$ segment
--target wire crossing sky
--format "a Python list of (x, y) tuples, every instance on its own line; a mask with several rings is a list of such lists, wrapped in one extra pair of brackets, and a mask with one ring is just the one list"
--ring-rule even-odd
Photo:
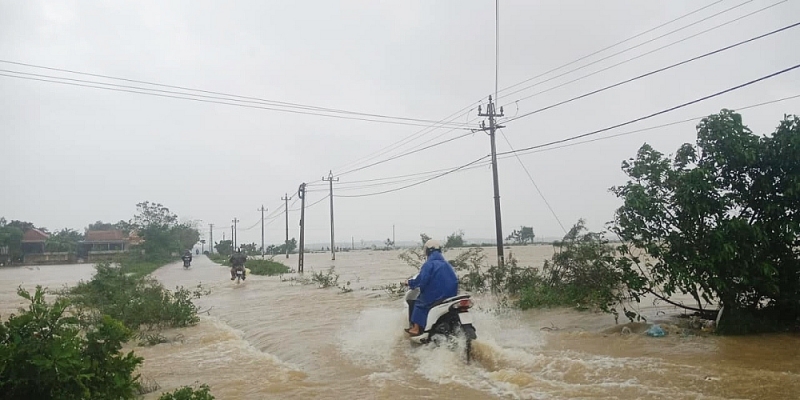
[(110, 4), (87, 2), (70, 3), (34, 1), (0, 3), (0, 163), (0, 217), (27, 220), (52, 229), (81, 229), (98, 220), (111, 222), (132, 218), (136, 203), (147, 200), (163, 203), (186, 221), (198, 221), (205, 236), (213, 222), (217, 241), (234, 217), (239, 219), (240, 243), (260, 242), (261, 204), (269, 209), (264, 221), (267, 244), (283, 243), (285, 211), (289, 215), (290, 238), (299, 235), (297, 186), (306, 182), (306, 242), (310, 246), (329, 241), (328, 185), (319, 178), (333, 172), (337, 239), (345, 243), (385, 239), (394, 225), (398, 242), (416, 241), (421, 231), (439, 239), (461, 228), (468, 239), (490, 241), (494, 234), (491, 170), (488, 165), (489, 139), (478, 128), (477, 107), (496, 91), (505, 110), (503, 140), (498, 140), (500, 194), (505, 235), (522, 225), (533, 226), (538, 238), (556, 238), (581, 217), (593, 231), (602, 229), (620, 203), (607, 189), (626, 180), (619, 167), (646, 142), (666, 154), (695, 139), (694, 125), (703, 116), (739, 106), (746, 124), (757, 134), (770, 134), (783, 116), (800, 109), (797, 48), (799, 3), (783, 0), (678, 0), (667, 2), (606, 1), (601, 3), (546, 0), (381, 3), (316, 2), (267, 4), (248, 0), (224, 3), (199, 3), (176, 0)]

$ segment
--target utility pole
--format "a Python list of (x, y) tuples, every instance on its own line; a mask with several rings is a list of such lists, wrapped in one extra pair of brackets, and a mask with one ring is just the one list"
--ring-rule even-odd
[(214, 250), (213, 231), (214, 224), (209, 224), (210, 230), (210, 254), (214, 254)]
[(305, 198), (306, 184), (302, 183), (299, 187), (298, 191), (298, 195), (301, 200), (301, 209), (299, 242), (298, 259), (298, 272), (303, 274), (304, 266), (304, 222), (305, 224), (304, 218)]
[(285, 223), (286, 231), (285, 242), (286, 258), (289, 258), (289, 245), (288, 247), (289, 239), (289, 234), (288, 203), (288, 199), (289, 201), (288, 193), (286, 193), (284, 197), (280, 199), (285, 201), (285, 219), (286, 225)]
[(499, 113), (495, 113), (495, 105), (490, 94), (486, 113), (482, 113), (480, 105), (478, 109), (478, 116), (489, 117), (489, 126), (486, 127), (485, 121), (481, 121), (481, 127), (479, 131), (489, 131), (491, 147), (491, 159), (493, 176), (496, 229), (497, 252), (498, 266), (502, 267), (504, 264), (504, 256), (501, 215), (497, 162), (495, 138), (495, 134), (496, 130), (505, 127), (496, 124), (495, 118), (504, 116), (502, 106)]
[(396, 247), (395, 236), (395, 226), (393, 223), (392, 234), (392, 246), (393, 248)]
[(264, 212), (268, 210), (264, 208), (263, 203), (261, 207), (261, 208), (256, 211), (261, 211), (262, 215), (261, 216), (261, 233), (262, 239), (261, 244), (262, 244), (261, 248), (262, 258), (263, 260), (265, 258), (264, 235)]
[(235, 224), (233, 226), (232, 237), (234, 249), (238, 244), (238, 233), (237, 224), (241, 221), (236, 218), (236, 217), (231, 221)]
[(331, 231), (331, 246), (332, 260), (335, 260), (335, 251), (334, 228), (334, 213), (333, 198), (334, 200), (333, 191), (333, 181), (339, 181), (339, 178), (333, 178), (332, 171), (329, 171), (329, 175), (327, 178), (323, 177), (322, 181), (329, 181), (330, 190), (329, 194), (330, 200), (330, 215), (331, 221), (330, 225)]
[(231, 240), (230, 238), (232, 249), (231, 247), (231, 252), (232, 254), (235, 253), (235, 242), (234, 238), (235, 230), (234, 225), (231, 225)]

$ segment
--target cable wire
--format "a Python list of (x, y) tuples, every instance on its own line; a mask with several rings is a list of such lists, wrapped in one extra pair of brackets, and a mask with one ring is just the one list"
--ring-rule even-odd
[[(569, 147), (620, 137), (676, 125), (684, 123), (694, 122), (707, 116), (703, 115), (663, 124), (634, 130), (578, 142), (572, 142), (553, 147), (547, 147), (525, 152), (522, 155), (532, 154)], [(738, 111), (745, 110), (794, 99), (800, 98), (800, 94), (790, 96), (743, 107), (733, 108), (733, 110)], [(515, 153), (512, 155), (504, 155), (498, 159), (506, 159), (517, 155), (519, 153)]]
[(363, 197), (372, 196), (389, 193), (401, 190), (422, 184), (430, 181), (436, 179), (440, 178), (465, 168), (477, 163), (489, 157), (490, 156), (486, 155), (475, 160), (471, 162), (455, 168), (443, 173), (416, 183), (403, 186), (398, 188), (371, 193), (354, 195), (334, 195), (334, 197), (343, 197), (348, 198)]
[[(314, 106), (300, 104), (232, 94), (165, 84), (117, 77), (38, 65), (7, 60), (0, 60), (1, 63), (62, 72), (128, 82), (209, 94), (214, 96), (147, 88), (136, 86), (122, 85), (102, 82), (44, 75), (4, 70), (8, 72), (13, 72), (41, 77), (53, 78), (76, 82), (89, 83), (126, 88), (173, 94), (185, 95), (206, 98), (247, 103), (264, 104), (283, 107), (334, 113), (390, 119), (419, 122), (435, 123), (436, 121), (430, 120), (361, 112), (339, 109)], [(286, 110), (276, 109), (276, 111), (288, 111)]]
[[(536, 183), (531, 174), (525, 165), (522, 161), (518, 154), (514, 154), (533, 185), (535, 189), (544, 202), (555, 219), (565, 234), (567, 233), (567, 231), (559, 218), (546, 198)], [(510, 148), (514, 151), (514, 149), (509, 140), (506, 136), (502, 129), (498, 129)]]
[(647, 115), (640, 117), (621, 123), (605, 128), (562, 139), (538, 145), (516, 150), (500, 153), (498, 155), (514, 154), (519, 153), (524, 153), (536, 149), (575, 140), (600, 133), (654, 117), (660, 115), (722, 95), (751, 85), (780, 75), (791, 71), (800, 68), (800, 64), (795, 65), (781, 70), (741, 84), (694, 100), (678, 105)]
[[(505, 95), (510, 96), (551, 81), (593, 65), (642, 46), (680, 31), (742, 6), (754, 0), (748, 0), (744, 2), (715, 14), (685, 26), (666, 33), (642, 43), (632, 46), (609, 55), (592, 62), (559, 74), (547, 79), (519, 89)], [(699, 33), (682, 40), (677, 41), (677, 43), (718, 28), (750, 16), (788, 1), (789, 0), (781, 0), (781, 1), (738, 18), (726, 22), (708, 30)], [(650, 54), (660, 49), (657, 49), (644, 55)], [(641, 57), (641, 56), (630, 59), (636, 59)]]
[[(732, 20), (720, 24), (684, 38), (662, 46), (647, 52), (606, 67), (582, 76), (549, 88), (515, 100), (514, 103), (517, 103), (563, 87), (603, 72), (616, 67), (638, 59), (675, 45), (717, 29), (764, 11), (780, 4), (784, 1), (776, 3), (752, 12)], [(530, 88), (540, 85), (536, 84), (526, 88)]]
[(682, 65), (724, 52), (742, 45), (750, 43), (793, 28), (800, 26), (800, 21), (772, 31), (721, 48), (716, 50), (712, 51), (660, 68), (654, 70), (616, 83), (560, 102), (514, 117), (502, 122), (505, 123), (513, 121), (577, 100), (632, 82)]
[(675, 22), (720, 3), (726, 0), (718, 0), (706, 6), (705, 6), (654, 27), (640, 33), (608, 46), (560, 66), (552, 69), (533, 77), (524, 80), (499, 90), (502, 92), (523, 84), (551, 73), (576, 63), (627, 42)]
[[(0, 70), (7, 73), (0, 73), (0, 76), (35, 81), (90, 88), (152, 96), (193, 101), (197, 102), (218, 104), (239, 107), (291, 113), (340, 119), (401, 125), (414, 126), (429, 126), (429, 124), (423, 123), (419, 123), (372, 119), (356, 117), (351, 117), (285, 109), (247, 104), (233, 103), (226, 101), (211, 100), (193, 97), (185, 97), (194, 95), (189, 94), (181, 95), (174, 95), (158, 93), (146, 88), (136, 88), (140, 90), (127, 89), (116, 87), (121, 85), (117, 85), (98, 82), (94, 85), (64, 81), (66, 78), (36, 74), (7, 70)], [(454, 129), (468, 130), (467, 127)], [(105, 85), (113, 87), (97, 86), (97, 85)], [(39, 78), (43, 76), (50, 79)], [(9, 72), (18, 75), (10, 75)]]

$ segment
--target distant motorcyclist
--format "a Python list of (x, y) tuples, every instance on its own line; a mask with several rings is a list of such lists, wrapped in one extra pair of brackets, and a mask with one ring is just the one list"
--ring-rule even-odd
[(182, 257), (182, 261), (191, 263), (192, 259), (192, 255), (190, 250), (187, 249), (183, 255)]
[(437, 301), (456, 296), (458, 292), (458, 279), (454, 269), (446, 260), (441, 253), (441, 245), (439, 241), (432, 239), (423, 244), (427, 259), (416, 277), (408, 280), (407, 284), (411, 289), (420, 288), (420, 293), (416, 300), (411, 316), (412, 327), (404, 330), (412, 336), (416, 336), (422, 334), (427, 323), (428, 312)]
[(241, 248), (237, 248), (235, 253), (231, 255), (230, 260), (232, 266), (230, 271), (231, 275), (231, 280), (236, 280), (236, 270), (241, 268), (242, 272), (242, 279), (245, 280), (246, 278), (246, 270), (244, 267), (247, 257), (244, 253), (241, 252)]

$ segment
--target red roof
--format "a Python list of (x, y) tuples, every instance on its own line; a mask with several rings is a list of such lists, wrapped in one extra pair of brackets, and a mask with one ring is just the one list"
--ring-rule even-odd
[(34, 243), (45, 242), (50, 236), (45, 233), (35, 228), (27, 231), (23, 234), (22, 243)]
[(119, 230), (108, 230), (106, 231), (86, 231), (86, 235), (85, 242), (122, 242), (127, 241), (127, 238), (123, 231)]

